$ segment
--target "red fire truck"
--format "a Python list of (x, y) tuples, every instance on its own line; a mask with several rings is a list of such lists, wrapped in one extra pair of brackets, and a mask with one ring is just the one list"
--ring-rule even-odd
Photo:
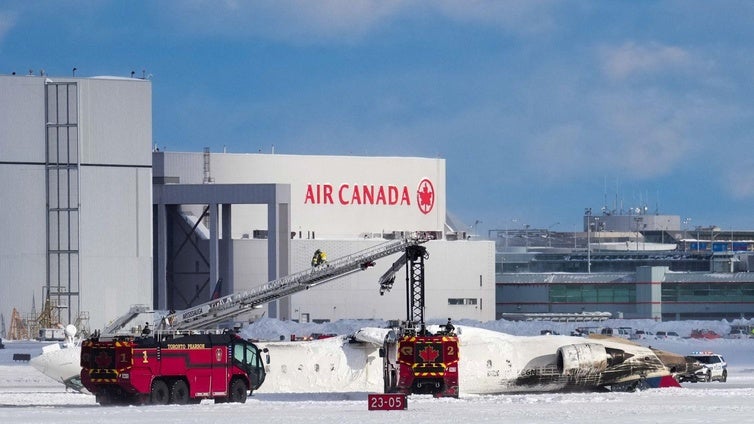
[(458, 365), (459, 359), (458, 338), (450, 321), (445, 325), (443, 330), (432, 333), (426, 329), (424, 321), (424, 261), (428, 256), (425, 247), (418, 245), (407, 246), (406, 251), (380, 279), (380, 293), (383, 294), (391, 289), (395, 279), (395, 275), (405, 264), (406, 270), (408, 320), (400, 325), (386, 337), (384, 346), (380, 353), (383, 358), (384, 388), (386, 393), (423, 394), (432, 394), (436, 397), (459, 397)]
[(395, 385), (391, 391), (409, 394), (413, 393), (432, 394), (437, 397), (458, 397), (458, 340), (456, 336), (445, 334), (425, 335), (404, 335), (398, 342), (397, 360), (398, 370)]
[(258, 389), (265, 379), (265, 370), (260, 351), (256, 345), (231, 332), (220, 334), (204, 334), (167, 337), (118, 337), (102, 341), (96, 336), (83, 342), (81, 356), (81, 379), (84, 387), (95, 395), (99, 404), (176, 404), (197, 403), (204, 399), (212, 399), (216, 402), (245, 402), (249, 392)]

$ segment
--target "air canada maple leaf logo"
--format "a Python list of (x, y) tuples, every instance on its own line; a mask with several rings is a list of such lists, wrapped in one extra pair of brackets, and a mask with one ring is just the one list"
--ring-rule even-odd
[(439, 356), (440, 352), (436, 349), (435, 349), (430, 345), (426, 345), (425, 348), (418, 352), (421, 359), (425, 362), (434, 362)]
[(95, 361), (96, 363), (99, 368), (104, 368), (108, 367), (111, 363), (111, 359), (112, 359), (108, 353), (104, 351), (102, 351), (96, 356)]
[(432, 211), (434, 205), (435, 199), (435, 191), (432, 183), (429, 179), (425, 178), (419, 184), (417, 192), (417, 204), (421, 212), (426, 215)]

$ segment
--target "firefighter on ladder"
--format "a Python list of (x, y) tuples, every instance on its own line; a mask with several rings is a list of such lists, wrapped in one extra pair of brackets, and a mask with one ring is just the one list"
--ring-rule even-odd
[(325, 252), (319, 249), (317, 249), (314, 253), (311, 262), (312, 267), (316, 267), (321, 265), (325, 263), (327, 261)]

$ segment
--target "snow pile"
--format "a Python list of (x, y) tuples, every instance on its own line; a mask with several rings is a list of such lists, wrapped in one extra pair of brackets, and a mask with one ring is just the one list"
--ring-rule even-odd
[(320, 324), (314, 323), (298, 323), (294, 321), (280, 321), (276, 319), (266, 318), (262, 318), (243, 328), (240, 333), (244, 337), (257, 340), (274, 341), (291, 340), (293, 336), (300, 339), (315, 334), (324, 334), (351, 335), (359, 329), (365, 327), (385, 327), (387, 322), (379, 320), (342, 320)]
[[(724, 336), (728, 334), (732, 325), (737, 324), (754, 324), (752, 320), (738, 320), (731, 322), (725, 320), (715, 321), (672, 321), (660, 322), (648, 319), (637, 320), (615, 319), (598, 322), (510, 321), (502, 319), (495, 321), (483, 322), (465, 319), (452, 322), (455, 324), (470, 327), (477, 327), (508, 334), (521, 336), (534, 335), (540, 335), (543, 330), (552, 331), (559, 334), (568, 335), (578, 327), (629, 327), (635, 330), (643, 330), (655, 333), (659, 331), (674, 331), (682, 337), (689, 337), (692, 330), (701, 329), (711, 330), (719, 335)], [(388, 322), (380, 320), (342, 320), (320, 324), (314, 323), (298, 323), (294, 321), (280, 321), (276, 319), (263, 318), (242, 329), (242, 336), (254, 339), (270, 341), (291, 340), (292, 335), (299, 338), (308, 336), (312, 334), (326, 334), (351, 335), (360, 328), (369, 327), (386, 327)], [(443, 325), (446, 321), (436, 320), (428, 320), (427, 325)]]

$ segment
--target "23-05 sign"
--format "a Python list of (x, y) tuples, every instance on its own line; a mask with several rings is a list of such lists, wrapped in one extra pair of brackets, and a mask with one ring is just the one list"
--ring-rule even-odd
[(397, 393), (391, 393), (387, 394), (368, 394), (368, 410), (403, 410), (407, 409), (407, 398), (405, 394)]

